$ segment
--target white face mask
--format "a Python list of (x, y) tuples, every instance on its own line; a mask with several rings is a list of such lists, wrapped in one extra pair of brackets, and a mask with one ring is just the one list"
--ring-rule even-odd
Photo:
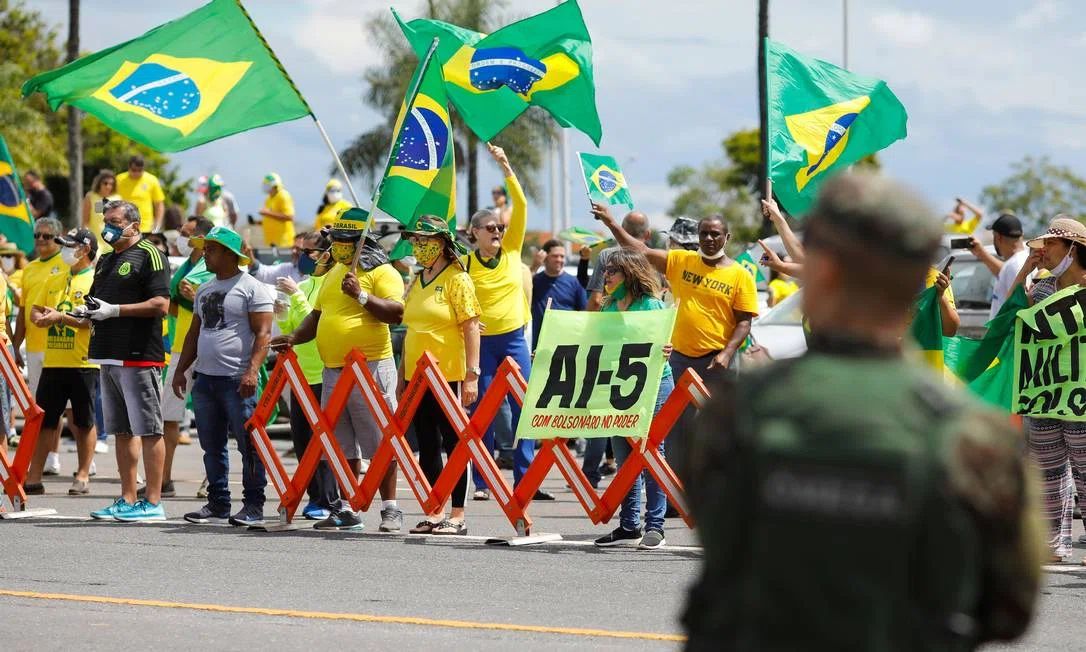
[(725, 252), (722, 247), (716, 254), (710, 255), (704, 252), (704, 250), (699, 247), (699, 253), (704, 259), (709, 260), (717, 260), (725, 256)]
[(262, 186), (263, 190), (265, 194), (269, 194), (274, 190), (275, 186), (270, 184), (264, 183)]
[(11, 257), (4, 257), (0, 259), (0, 268), (6, 273), (11, 273), (15, 268), (15, 259)]
[(79, 259), (76, 249), (71, 247), (61, 247), (61, 259), (66, 265), (71, 266), (75, 264)]
[(175, 241), (175, 245), (180, 255), (186, 257), (190, 255), (193, 249), (189, 242), (190, 238), (186, 236), (178, 236)]
[(339, 202), (342, 198), (342, 192), (338, 190), (333, 190), (326, 193), (326, 198), (329, 204), (333, 204)]
[(1051, 271), (1052, 276), (1058, 278), (1072, 265), (1072, 256), (1074, 252), (1074, 246), (1069, 251), (1068, 255)]

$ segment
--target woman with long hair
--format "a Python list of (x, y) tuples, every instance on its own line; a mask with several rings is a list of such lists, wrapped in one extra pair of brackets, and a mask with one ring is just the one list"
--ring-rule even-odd
[[(1072, 467), (1084, 478), (1086, 473), (1086, 422), (1046, 418), (1026, 417), (1028, 449), (1042, 476), (1042, 500), (1045, 518), (1049, 527), (1049, 543), (1053, 561), (1061, 561), (1072, 554), (1073, 490)], [(1027, 242), (1032, 252), (1019, 272), (1012, 289), (1024, 284), (1036, 268), (1049, 270), (1051, 275), (1036, 281), (1027, 293), (1032, 306), (1067, 288), (1081, 286), (1086, 269), (1086, 226), (1067, 215), (1058, 215), (1045, 233)]]
[[(467, 409), (479, 397), (480, 318), (481, 310), (472, 280), (463, 268), (461, 258), (466, 250), (459, 244), (443, 219), (432, 214), (418, 218), (415, 228), (407, 231), (414, 257), (422, 269), (407, 293), (402, 321), (407, 327), (400, 373), (401, 382), (400, 391), (416, 371), (417, 364), (424, 352), (429, 352), (441, 361), (441, 370), (454, 392), (459, 391), (462, 404)], [(432, 486), (443, 470), (442, 449), (450, 457), (459, 439), (433, 392), (427, 391), (423, 395), (413, 419), (419, 452), (419, 464)], [(468, 532), (464, 515), (467, 481), (465, 472), (458, 478), (451, 496), (451, 512), (446, 518), (444, 504), (410, 531), (417, 534), (464, 535)]]
[[(665, 545), (664, 521), (667, 504), (666, 494), (646, 468), (638, 477), (623, 501), (619, 516), (619, 527), (594, 542), (598, 547), (636, 546), (642, 549), (656, 549)], [(658, 274), (643, 254), (629, 249), (618, 249), (609, 256), (603, 268), (605, 297), (600, 312), (617, 312), (658, 310), (666, 307), (659, 297), (662, 291)], [(673, 373), (669, 363), (665, 362), (654, 411), (655, 416), (674, 389)], [(617, 463), (621, 467), (632, 451), (626, 437), (611, 437)], [(640, 515), (642, 486), (646, 493), (645, 526), (642, 530)], [(670, 355), (671, 347), (668, 343), (664, 348), (665, 357)], [(664, 454), (664, 443), (660, 442), (659, 453)]]
[(101, 239), (101, 232), (104, 226), (104, 218), (102, 210), (106, 202), (121, 199), (116, 190), (116, 177), (113, 171), (108, 169), (101, 169), (92, 181), (90, 190), (85, 194), (81, 204), (81, 225), (89, 230), (99, 238), (99, 250), (105, 245), (105, 241)]

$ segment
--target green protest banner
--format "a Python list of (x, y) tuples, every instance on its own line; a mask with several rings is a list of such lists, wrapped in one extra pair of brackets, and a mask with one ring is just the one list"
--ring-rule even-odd
[(1058, 418), (1063, 420), (1086, 421), (1086, 349), (1086, 288), (1072, 286), (1054, 294), (1031, 308), (1020, 310), (1015, 328), (1014, 375), (1016, 380), (1014, 405), (1018, 414), (1034, 417)]
[(649, 430), (665, 361), (663, 347), (670, 339), (676, 313), (674, 308), (636, 312), (582, 312), (546, 310), (517, 433), (517, 439), (537, 439), (610, 436), (645, 437)]

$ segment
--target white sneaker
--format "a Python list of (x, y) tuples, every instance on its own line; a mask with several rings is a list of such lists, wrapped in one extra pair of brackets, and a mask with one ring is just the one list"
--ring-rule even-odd
[(95, 446), (95, 453), (104, 454), (109, 452), (109, 447), (106, 441), (101, 440), (97, 440)]
[(96, 466), (94, 461), (92, 460), (89, 470), (89, 476), (92, 477), (97, 475)]
[(59, 455), (53, 451), (47, 454), (47, 459), (44, 466), (43, 475), (50, 476), (55, 476), (60, 474), (60, 464)]

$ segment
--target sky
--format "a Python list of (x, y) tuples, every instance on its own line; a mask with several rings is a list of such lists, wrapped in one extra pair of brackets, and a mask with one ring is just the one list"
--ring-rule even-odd
[[(848, 22), (849, 69), (886, 80), (909, 111), (908, 137), (880, 154), (885, 172), (917, 188), (938, 210), (950, 210), (955, 196), (977, 199), (983, 187), (1008, 177), (1012, 164), (1027, 155), (1044, 156), (1075, 169), (1086, 167), (1086, 84), (1080, 83), (1080, 62), (1086, 55), (1086, 25), (1072, 0), (850, 0)], [(604, 132), (599, 152), (616, 157), (625, 172), (638, 208), (662, 219), (676, 192), (665, 183), (668, 171), (678, 164), (698, 165), (721, 157), (720, 140), (735, 130), (757, 126), (756, 0), (580, 0), (593, 41), (597, 102)], [(246, 7), (340, 149), (384, 119), (363, 102), (363, 70), (381, 64), (379, 52), (367, 42), (366, 21), (394, 5), (407, 20), (421, 14), (418, 0), (247, 0)], [(317, 208), (332, 160), (311, 120), (305, 119), (248, 132), (170, 156), (186, 176), (220, 172), (246, 212), (255, 214), (262, 200), (261, 178), (268, 171), (278, 171), (294, 197), (300, 223)], [(770, 36), (808, 55), (841, 64), (843, 43), (842, 0), (772, 0), (770, 10)], [(203, 4), (197, 0), (133, 4), (111, 0), (83, 0), (81, 38), (83, 51), (97, 50), (127, 40)], [(573, 152), (598, 150), (585, 135), (569, 130), (572, 224), (593, 226)], [(67, 35), (67, 0), (26, 0), (58, 28), (62, 41)], [(553, 7), (553, 0), (510, 0), (506, 11), (516, 19)], [(529, 228), (548, 229), (550, 209), (546, 199), (530, 205)], [(490, 164), (482, 170), (482, 188), (501, 182), (497, 168)], [(368, 197), (371, 189), (356, 179), (358, 194)], [(467, 211), (462, 192), (459, 212)]]

